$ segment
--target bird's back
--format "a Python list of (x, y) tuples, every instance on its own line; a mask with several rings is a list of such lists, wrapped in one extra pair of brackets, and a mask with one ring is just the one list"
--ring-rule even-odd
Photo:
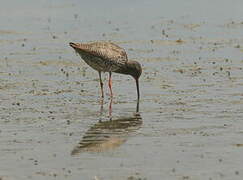
[(114, 71), (118, 69), (120, 68), (118, 67), (124, 66), (127, 61), (127, 55), (124, 49), (113, 43), (109, 42), (94, 42), (90, 43), (75, 43), (75, 48), (70, 42), (70, 44), (80, 55), (86, 62), (88, 64), (95, 69), (99, 71)]

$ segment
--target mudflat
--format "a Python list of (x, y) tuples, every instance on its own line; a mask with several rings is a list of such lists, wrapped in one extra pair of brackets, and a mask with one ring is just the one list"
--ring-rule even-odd
[[(0, 11), (0, 157), (0, 180), (16, 180), (37, 179), (50, 180), (54, 179), (63, 180), (91, 179), (98, 180), (156, 180), (160, 179), (173, 180), (193, 180), (242, 179), (243, 175), (243, 69), (243, 24), (242, 13), (243, 1), (228, 1), (224, 0), (204, 1), (183, 0), (161, 1), (157, 0), (151, 1), (93, 1), (83, 2), (76, 0), (65, 1), (61, 0), (19, 1), (14, 0), (1, 2)], [(108, 74), (103, 75), (105, 86), (105, 99), (101, 102), (98, 73), (92, 69), (79, 58), (69, 46), (69, 42), (101, 41), (101, 40), (113, 42), (126, 49), (129, 58), (140, 62), (144, 70), (140, 80), (141, 99), (139, 103), (139, 113), (137, 113), (136, 89), (134, 81), (131, 77), (113, 73), (113, 89), (114, 97), (111, 101), (108, 95)]]

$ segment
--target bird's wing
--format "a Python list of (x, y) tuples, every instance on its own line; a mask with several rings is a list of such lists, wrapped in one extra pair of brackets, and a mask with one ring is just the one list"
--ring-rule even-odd
[(127, 61), (127, 55), (124, 49), (115, 44), (108, 42), (93, 42), (95, 43), (79, 44), (79, 45), (78, 49), (86, 53), (90, 54), (94, 56), (100, 57), (100, 58), (115, 64), (119, 66), (120, 65), (124, 65)]

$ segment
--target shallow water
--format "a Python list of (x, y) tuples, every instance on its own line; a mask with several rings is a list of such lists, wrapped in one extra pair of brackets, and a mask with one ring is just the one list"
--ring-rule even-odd
[[(242, 179), (243, 127), (242, 123), (243, 109), (243, 75), (242, 70), (243, 36), (242, 1), (238, 0), (231, 2), (225, 0), (205, 1), (181, 1), (177, 0), (167, 1), (98, 1), (82, 2), (75, 0), (68, 1), (44, 0), (36, 2), (28, 0), (24, 2), (11, 0), (2, 2), (0, 8), (0, 61), (0, 176), (3, 180), (54, 179), (136, 180), (141, 179)], [(108, 95), (108, 87), (105, 83), (105, 97), (103, 104), (99, 98), (100, 92), (98, 78), (98, 73), (87, 66), (67, 44), (71, 41), (78, 41), (110, 40), (125, 48), (130, 59), (138, 60), (143, 65), (143, 73), (140, 80), (141, 96), (138, 114), (135, 83), (130, 77), (113, 73), (113, 87), (114, 97), (112, 102)], [(107, 73), (103, 81), (107, 83)]]

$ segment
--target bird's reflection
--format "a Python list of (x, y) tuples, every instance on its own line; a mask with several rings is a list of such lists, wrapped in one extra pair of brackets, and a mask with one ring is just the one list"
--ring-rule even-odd
[[(131, 134), (140, 128), (142, 124), (142, 119), (139, 112), (139, 101), (137, 101), (136, 110), (137, 111), (130, 116), (131, 117), (121, 118), (111, 120), (112, 110), (112, 100), (110, 101), (109, 110), (109, 115), (110, 119), (106, 121), (100, 121), (92, 126), (85, 134), (82, 138), (78, 145), (72, 150), (71, 155), (76, 155), (82, 152), (102, 152), (106, 151), (111, 150), (120, 146), (126, 141)], [(103, 102), (101, 105), (101, 114), (103, 111)]]

